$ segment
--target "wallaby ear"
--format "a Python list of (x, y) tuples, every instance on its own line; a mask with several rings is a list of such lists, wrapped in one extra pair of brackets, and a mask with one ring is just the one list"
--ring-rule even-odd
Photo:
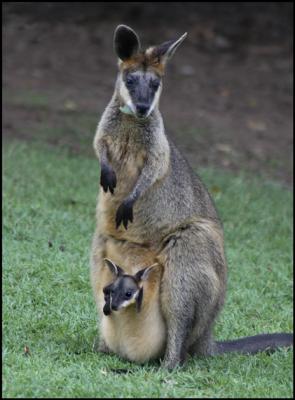
[(120, 267), (110, 260), (106, 258), (104, 260), (106, 264), (109, 268), (112, 274), (114, 274), (116, 276), (123, 275), (124, 272)]
[(116, 29), (114, 35), (114, 49), (117, 55), (122, 61), (126, 60), (130, 58), (134, 55), (137, 54), (140, 48), (140, 41), (138, 35), (129, 27), (125, 25), (119, 25)]
[(165, 42), (160, 45), (155, 47), (153, 51), (156, 57), (158, 57), (159, 61), (164, 64), (170, 59), (178, 47), (183, 41), (186, 37), (187, 36), (187, 32), (180, 37), (180, 38), (176, 40), (172, 40)]
[(138, 282), (147, 280), (149, 276), (150, 273), (158, 263), (156, 263), (152, 265), (141, 270), (136, 273), (134, 277)]

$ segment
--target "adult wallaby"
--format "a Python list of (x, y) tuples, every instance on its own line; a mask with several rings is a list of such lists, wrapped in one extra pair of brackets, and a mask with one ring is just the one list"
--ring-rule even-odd
[[(112, 281), (112, 275), (103, 260), (108, 257), (131, 275), (137, 274), (139, 268), (159, 263), (164, 270), (160, 288), (160, 302), (167, 329), (166, 348), (163, 363), (165, 367), (172, 369), (184, 361), (187, 354), (212, 355), (230, 351), (250, 353), (292, 344), (293, 334), (274, 334), (260, 335), (228, 342), (215, 342), (211, 335), (214, 322), (224, 302), (227, 270), (224, 250), (222, 226), (209, 193), (165, 132), (162, 118), (158, 108), (165, 65), (185, 38), (186, 34), (181, 37), (143, 51), (137, 34), (129, 27), (120, 24), (114, 32), (114, 47), (119, 60), (119, 71), (113, 96), (102, 116), (94, 140), (94, 149), (100, 161), (102, 189), (97, 206), (97, 226), (93, 241), (91, 263), (91, 280), (99, 313), (102, 317), (104, 303), (103, 288)], [(100, 350), (107, 351), (107, 345), (101, 337)]]
[(124, 270), (110, 260), (104, 259), (113, 276), (113, 281), (103, 288), (105, 304), (103, 308), (103, 314), (101, 324), (101, 335), (109, 350), (131, 361), (143, 363), (152, 359), (158, 359), (164, 355), (166, 339), (166, 327), (160, 307), (160, 301), (159, 296), (162, 271), (162, 267), (157, 264), (141, 269), (134, 275), (126, 274)]

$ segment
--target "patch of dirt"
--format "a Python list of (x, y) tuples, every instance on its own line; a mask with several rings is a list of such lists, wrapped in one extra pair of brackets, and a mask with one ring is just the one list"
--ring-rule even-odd
[[(112, 48), (113, 29), (120, 23), (130, 24), (138, 33), (145, 47), (175, 38), (187, 30), (188, 36), (171, 61), (166, 74), (160, 108), (162, 112), (166, 128), (186, 155), (193, 167), (210, 166), (236, 171), (243, 170), (292, 186), (293, 178), (293, 3), (184, 3), (115, 3), (41, 3), (12, 2), (3, 4), (3, 138), (17, 137), (27, 140), (38, 140), (43, 137), (51, 144), (62, 145), (93, 156), (92, 143), (96, 124), (112, 94), (116, 75), (117, 61)], [(50, 137), (52, 127), (55, 133)]]

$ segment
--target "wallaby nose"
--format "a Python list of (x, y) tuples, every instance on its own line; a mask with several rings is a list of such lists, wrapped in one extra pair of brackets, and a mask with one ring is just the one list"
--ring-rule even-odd
[(136, 109), (137, 113), (141, 116), (145, 116), (147, 113), (149, 109), (149, 106), (145, 104), (141, 103), (139, 103), (138, 105), (137, 103)]

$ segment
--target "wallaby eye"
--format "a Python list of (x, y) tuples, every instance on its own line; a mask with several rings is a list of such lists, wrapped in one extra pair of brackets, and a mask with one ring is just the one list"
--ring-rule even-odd
[(152, 80), (150, 84), (153, 89), (156, 90), (157, 90), (160, 84), (161, 83), (157, 80)]
[(132, 294), (131, 291), (127, 291), (125, 294), (126, 299), (127, 298), (130, 298)]
[(126, 82), (127, 86), (129, 86), (129, 87), (133, 85), (134, 84), (136, 80), (135, 77), (129, 75), (128, 77), (127, 75)]

